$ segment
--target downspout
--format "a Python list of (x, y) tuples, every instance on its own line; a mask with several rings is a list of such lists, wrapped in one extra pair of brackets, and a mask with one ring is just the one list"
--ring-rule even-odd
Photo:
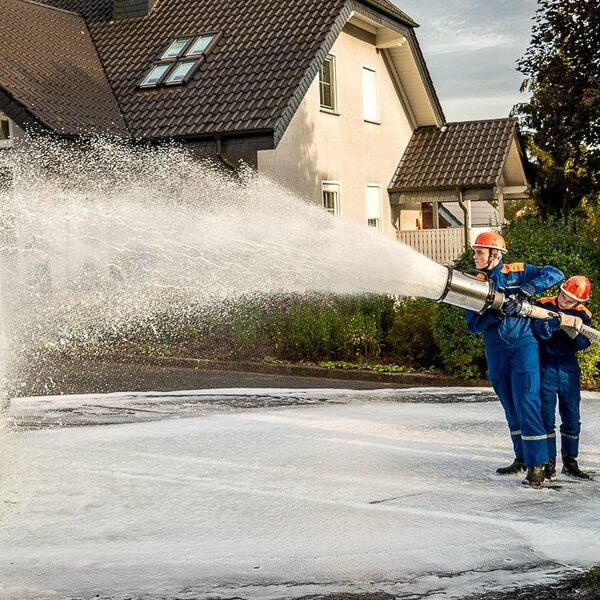
[(457, 193), (458, 203), (460, 207), (463, 212), (463, 221), (465, 244), (465, 251), (470, 249), (469, 239), (468, 210), (463, 199), (463, 188), (456, 188)]
[(236, 166), (232, 163), (223, 155), (222, 148), (222, 141), (220, 137), (215, 137), (216, 147), (216, 155), (219, 160), (224, 166), (233, 171), (237, 172)]

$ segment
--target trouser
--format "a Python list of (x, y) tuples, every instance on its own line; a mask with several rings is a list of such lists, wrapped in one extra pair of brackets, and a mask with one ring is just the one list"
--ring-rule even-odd
[(542, 420), (540, 394), (540, 379), (538, 345), (535, 341), (515, 348), (486, 351), (489, 379), (503, 407), (509, 428), (516, 457), (523, 460), (527, 466), (543, 465), (548, 462), (548, 448), (547, 435)]
[(580, 382), (580, 371), (576, 357), (571, 357), (561, 361), (542, 356), (540, 367), (542, 414), (545, 430), (548, 436), (548, 452), (550, 458), (554, 458), (556, 454), (556, 443), (555, 420), (557, 396), (561, 424), (560, 428), (561, 438), (561, 454), (577, 458), (579, 450), (579, 439), (581, 427), (580, 418), (580, 403), (581, 399)]

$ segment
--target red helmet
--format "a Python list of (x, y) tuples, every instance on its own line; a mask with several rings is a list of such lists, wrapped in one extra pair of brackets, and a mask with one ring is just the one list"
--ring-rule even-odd
[(589, 300), (591, 289), (591, 283), (587, 277), (578, 275), (571, 277), (560, 286), (563, 293), (572, 299), (581, 302), (585, 302)]
[(498, 233), (492, 231), (488, 231), (479, 234), (472, 245), (471, 248), (485, 248), (498, 250), (504, 253), (507, 252), (507, 246), (503, 237)]

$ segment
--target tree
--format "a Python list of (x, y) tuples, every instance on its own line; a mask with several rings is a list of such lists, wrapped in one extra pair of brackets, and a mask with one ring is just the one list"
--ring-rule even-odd
[(526, 76), (521, 90), (531, 92), (531, 101), (516, 106), (513, 112), (520, 118), (520, 124), (527, 141), (527, 147), (537, 166), (534, 195), (542, 214), (566, 215), (584, 201), (588, 204), (600, 200), (600, 8), (597, 0), (538, 0), (531, 41), (526, 53), (518, 62), (518, 70)]

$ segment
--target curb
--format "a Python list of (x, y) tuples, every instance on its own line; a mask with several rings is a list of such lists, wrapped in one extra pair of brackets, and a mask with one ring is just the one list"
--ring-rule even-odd
[(110, 357), (105, 357), (104, 360), (126, 364), (139, 364), (186, 369), (268, 374), (273, 375), (308, 377), (354, 381), (393, 383), (416, 386), (437, 387), (489, 387), (489, 381), (480, 379), (468, 380), (458, 379), (446, 376), (415, 373), (386, 373), (354, 369), (332, 369), (316, 366), (288, 364), (270, 364), (245, 361), (226, 361), (181, 357), (122, 355), (117, 355)]

